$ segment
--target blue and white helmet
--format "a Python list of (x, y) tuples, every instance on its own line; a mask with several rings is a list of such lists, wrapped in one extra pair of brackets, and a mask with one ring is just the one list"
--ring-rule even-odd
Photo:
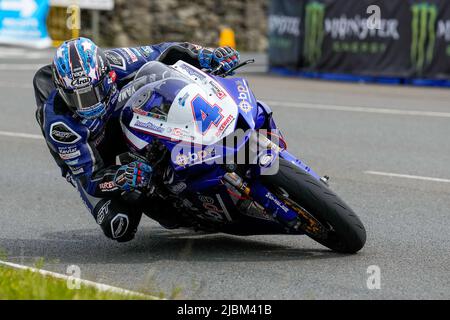
[(102, 50), (98, 47), (90, 40), (86, 38), (78, 38), (64, 42), (57, 50), (52, 65), (54, 81), (60, 95), (67, 104), (76, 114), (85, 119), (93, 119), (103, 116), (106, 112), (110, 97), (116, 91), (115, 78), (115, 74)]

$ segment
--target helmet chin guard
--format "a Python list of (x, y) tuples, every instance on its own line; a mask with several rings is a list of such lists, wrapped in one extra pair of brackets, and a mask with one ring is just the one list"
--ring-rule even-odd
[(90, 119), (94, 119), (100, 117), (102, 117), (106, 112), (106, 105), (103, 103), (97, 103), (99, 104), (93, 106), (92, 108), (84, 110), (76, 110), (76, 114), (82, 118), (90, 120)]

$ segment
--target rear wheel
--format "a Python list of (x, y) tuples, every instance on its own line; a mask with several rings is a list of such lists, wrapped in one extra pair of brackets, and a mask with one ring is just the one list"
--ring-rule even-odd
[(297, 205), (304, 209), (321, 223), (327, 230), (326, 237), (316, 237), (311, 234), (307, 234), (312, 238), (323, 245), (335, 251), (343, 253), (355, 253), (363, 247), (366, 241), (366, 232), (362, 223), (350, 207), (342, 200), (322, 182), (317, 180), (288, 161), (280, 158), (280, 167), (277, 175), (267, 176), (263, 176), (263, 181), (270, 190), (276, 194), (280, 194), (280, 190), (287, 197), (291, 207)]

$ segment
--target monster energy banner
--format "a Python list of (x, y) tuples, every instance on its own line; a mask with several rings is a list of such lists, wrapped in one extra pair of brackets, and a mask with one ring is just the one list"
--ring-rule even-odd
[(450, 2), (445, 0), (439, 1), (415, 1), (410, 3), (411, 25), (411, 37), (410, 48), (411, 62), (416, 76), (425, 78), (446, 79), (450, 79)]
[[(450, 79), (450, 1), (444, 0), (299, 0), (274, 1), (277, 8), (287, 8), (294, 3), (298, 6), (295, 12), (299, 13), (300, 28), (297, 39), (300, 43), (293, 46), (292, 54), (297, 54), (296, 59), (290, 58), (287, 67), (297, 66), (298, 71), (355, 75), (359, 76), (392, 77), (407, 79), (413, 78)], [(278, 48), (270, 41), (270, 62), (276, 62), (278, 67), (286, 55), (286, 48), (278, 57), (277, 52)], [(286, 35), (282, 34), (277, 38), (277, 42), (283, 42)], [(271, 29), (271, 36), (276, 28)]]
[(270, 64), (273, 66), (280, 66), (292, 69), (297, 69), (301, 66), (299, 58), (302, 50), (301, 29), (301, 24), (303, 4), (301, 1), (273, 1), (271, 5), (269, 19), (268, 18), (269, 30), (269, 54)]

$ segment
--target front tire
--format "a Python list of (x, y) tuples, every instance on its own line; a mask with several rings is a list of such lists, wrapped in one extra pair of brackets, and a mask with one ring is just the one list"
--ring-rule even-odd
[(280, 165), (278, 173), (275, 175), (262, 177), (263, 182), (273, 192), (277, 194), (277, 190), (281, 189), (288, 193), (289, 199), (305, 209), (325, 226), (329, 228), (328, 235), (325, 239), (323, 239), (309, 235), (314, 240), (335, 251), (342, 253), (355, 253), (363, 247), (366, 241), (366, 231), (362, 223), (350, 207), (342, 200), (322, 182), (317, 180), (307, 173), (286, 160), (280, 158)]

